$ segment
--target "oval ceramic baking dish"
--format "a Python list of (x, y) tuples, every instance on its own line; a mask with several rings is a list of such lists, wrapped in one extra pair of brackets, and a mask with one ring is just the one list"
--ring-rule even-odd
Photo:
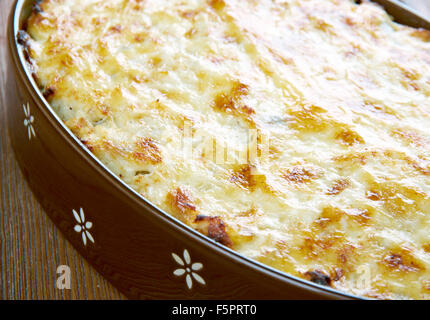
[[(18, 0), (12, 8), (8, 24), (8, 38), (10, 58), (9, 79), (13, 92), (9, 92), (8, 119), (9, 131), (16, 158), (31, 188), (52, 220), (78, 251), (104, 276), (130, 298), (161, 299), (352, 299), (356, 297), (323, 286), (290, 276), (267, 266), (246, 258), (200, 234), (154, 206), (112, 174), (99, 160), (95, 158), (61, 121), (48, 104), (39, 90), (26, 63), (26, 52), (19, 43), (18, 32), (31, 11), (35, 1), (29, 0)], [(430, 29), (430, 23), (397, 2), (385, 0), (378, 0), (399, 23)]]

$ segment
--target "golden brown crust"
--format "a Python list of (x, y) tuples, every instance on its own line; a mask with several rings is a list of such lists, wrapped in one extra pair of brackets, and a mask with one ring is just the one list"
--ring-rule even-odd
[(310, 281), (320, 285), (329, 286), (331, 285), (331, 278), (323, 272), (319, 270), (313, 270), (305, 273), (304, 276)]
[(27, 31), (18, 33), (18, 41), (43, 93), (53, 108), (82, 143), (125, 182), (157, 206), (219, 243), (233, 248), (242, 254), (296, 276), (354, 294), (380, 298), (430, 298), (430, 218), (430, 112), (430, 51), (429, 32), (398, 25), (379, 7), (370, 1), (330, 0), (290, 0), (282, 1), (202, 0), (198, 1), (78, 0), (58, 1), (46, 0), (37, 3), (27, 22)]
[(307, 168), (299, 166), (295, 166), (295, 167), (285, 170), (282, 175), (283, 178), (290, 182), (299, 184), (306, 183), (318, 178), (321, 174), (321, 173), (316, 170), (312, 168)]
[(194, 220), (194, 218), (197, 214), (196, 209), (196, 205), (194, 204), (194, 200), (189, 190), (182, 188), (178, 187), (176, 190), (169, 192), (167, 196), (167, 200), (170, 206), (175, 214), (180, 220), (188, 223)]
[(197, 225), (196, 229), (215, 241), (220, 243), (226, 246), (231, 247), (233, 244), (227, 232), (226, 231), (226, 227), (223, 221), (218, 217), (208, 216), (202, 215), (198, 215), (194, 221)]
[(340, 179), (336, 181), (335, 182), (326, 193), (330, 195), (337, 195), (350, 186), (351, 184), (349, 179)]

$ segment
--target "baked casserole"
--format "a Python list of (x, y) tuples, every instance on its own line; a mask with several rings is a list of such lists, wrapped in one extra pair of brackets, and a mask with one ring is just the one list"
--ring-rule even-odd
[(27, 57), (28, 65), (47, 100), (70, 129), (110, 170), (152, 203), (214, 240), (248, 257), (295, 276), (356, 295), (385, 299), (430, 299), (430, 72), (430, 31), (397, 25), (379, 5), (368, 1), (320, 0), (44, 0), (37, 2), (19, 38)]

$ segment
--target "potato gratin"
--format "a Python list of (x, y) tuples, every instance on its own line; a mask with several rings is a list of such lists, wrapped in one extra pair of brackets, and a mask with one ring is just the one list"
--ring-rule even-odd
[(244, 255), (292, 275), (353, 294), (384, 299), (400, 298), (429, 299), (430, 292), (430, 32), (395, 24), (383, 9), (369, 1), (331, 0), (66, 0), (38, 1), (19, 38), (38, 83), (45, 97), (70, 129), (106, 166), (148, 200), (193, 228)]

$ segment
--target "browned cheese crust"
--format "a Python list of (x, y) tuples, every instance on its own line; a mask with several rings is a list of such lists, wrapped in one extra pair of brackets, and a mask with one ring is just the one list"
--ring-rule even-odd
[(246, 256), (298, 277), (354, 294), (379, 298), (430, 299), (430, 32), (395, 24), (382, 8), (368, 1), (332, 0), (171, 0), (47, 0), (38, 2), (19, 37), (28, 63), (46, 99), (73, 133), (112, 171), (149, 201), (210, 238)]

